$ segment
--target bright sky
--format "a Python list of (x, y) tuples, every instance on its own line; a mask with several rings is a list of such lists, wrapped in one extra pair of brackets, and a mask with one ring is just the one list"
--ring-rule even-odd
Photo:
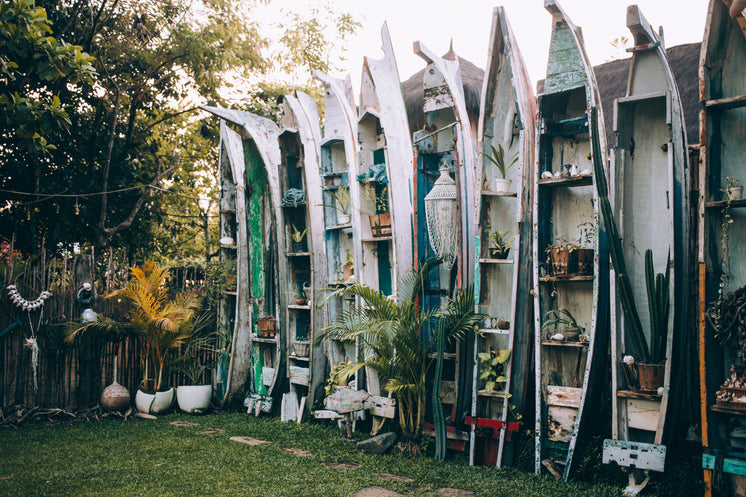
[[(353, 88), (358, 94), (363, 57), (382, 58), (380, 30), (384, 20), (388, 23), (401, 80), (405, 80), (424, 67), (424, 62), (412, 52), (412, 43), (417, 40), (438, 54), (445, 54), (452, 38), (456, 54), (483, 68), (486, 63), (488, 39), (490, 34), (492, 9), (498, 5), (504, 6), (535, 87), (537, 81), (544, 78), (552, 19), (543, 6), (543, 0), (505, 0), (501, 3), (482, 0), (426, 0), (326, 0), (335, 10), (351, 12), (363, 25), (347, 45), (347, 60), (345, 67), (353, 79)], [(613, 51), (610, 44), (616, 37), (631, 36), (626, 26), (626, 8), (630, 3), (619, 0), (560, 0), (560, 4), (574, 24), (582, 28), (587, 52), (593, 65), (604, 63)], [(708, 0), (640, 0), (636, 3), (652, 27), (663, 26), (666, 46), (702, 41), (708, 5)], [(272, 0), (267, 9), (269, 18), (279, 16), (280, 9), (304, 12), (309, 0)]]

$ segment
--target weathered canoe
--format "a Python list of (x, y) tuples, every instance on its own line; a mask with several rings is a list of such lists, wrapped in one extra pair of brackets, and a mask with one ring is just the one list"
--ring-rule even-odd
[[(356, 179), (357, 169), (357, 118), (350, 79), (340, 80), (315, 71), (313, 76), (324, 84), (324, 104), (325, 110), (323, 136), (320, 147), (320, 173), (322, 180), (323, 220), (325, 232), (327, 278), (320, 283), (325, 290), (331, 291), (357, 280), (362, 258), (362, 250), (359, 238), (361, 230), (360, 217), (353, 214), (360, 205), (359, 185)], [(329, 369), (341, 361), (358, 361), (356, 343), (330, 340), (325, 346)], [(341, 314), (347, 305), (341, 297), (324, 299), (328, 323), (334, 322)], [(341, 191), (348, 191), (348, 205), (345, 210), (336, 199)], [(340, 219), (344, 213), (351, 219)]]
[[(528, 387), (532, 326), (530, 301), (531, 281), (531, 175), (534, 159), (535, 99), (524, 61), (503, 8), (498, 6), (493, 12), (488, 62), (485, 72), (480, 110), (478, 150), (490, 156), (492, 147), (503, 147), (506, 167), (516, 158), (515, 164), (506, 171), (506, 178), (513, 182), (506, 192), (495, 192), (495, 179), (502, 177), (496, 167), (483, 155), (477, 161), (477, 190), (474, 194), (478, 200), (475, 240), (475, 273), (476, 311), (489, 316), (474, 350), (470, 444), (470, 463), (494, 464), (498, 467), (512, 462), (513, 447), (507, 432), (517, 430), (517, 423), (509, 421), (509, 404), (522, 413)], [(505, 384), (488, 393), (479, 378), (481, 368), (477, 353), (508, 348), (512, 356), (505, 366)], [(506, 238), (515, 235), (508, 253), (498, 259), (489, 254), (490, 242), (488, 234), (490, 230), (503, 232)], [(493, 427), (492, 435), (478, 437), (476, 428), (480, 424)], [(507, 329), (498, 329), (497, 319), (508, 321)]]
[[(228, 383), (225, 387), (224, 400), (243, 390), (246, 377), (251, 379), (249, 392), (259, 396), (265, 407), (271, 406), (271, 399), (279, 393), (275, 391), (278, 377), (285, 372), (281, 353), (283, 342), (279, 333), (270, 341), (263, 342), (268, 349), (265, 353), (255, 346), (259, 318), (270, 316), (278, 318), (278, 328), (282, 329), (284, 322), (282, 311), (285, 296), (277, 292), (284, 277), (279, 271), (279, 256), (284, 253), (285, 239), (278, 236), (280, 207), (280, 196), (277, 167), (281, 159), (277, 139), (280, 131), (272, 121), (246, 112), (203, 106), (203, 109), (221, 118), (221, 211), (220, 215), (221, 237), (231, 237), (235, 243), (221, 248), (221, 257), (232, 256), (237, 260), (237, 291), (221, 302), (218, 319), (232, 332), (233, 339), (229, 361)], [(228, 127), (226, 122), (236, 126), (241, 134)]]
[[(317, 332), (326, 325), (323, 314), (315, 304), (322, 299), (322, 287), (319, 281), (324, 281), (326, 270), (324, 227), (322, 222), (323, 212), (318, 154), (320, 138), (319, 118), (316, 103), (309, 95), (299, 91), (294, 95), (283, 96), (279, 141), (281, 160), (279, 171), (280, 188), (283, 194), (280, 223), (284, 234), (290, 240), (293, 233), (307, 233), (299, 243), (296, 238), (285, 246), (293, 248), (282, 255), (285, 286), (284, 291), (287, 295), (285, 336), (289, 392), (283, 396), (282, 414), (284, 419), (295, 419), (300, 422), (304, 413), (313, 403), (317, 392), (324, 380), (325, 360), (323, 352), (314, 339)], [(289, 198), (288, 192), (304, 192), (302, 202)]]
[[(711, 0), (709, 7), (700, 60), (700, 99), (703, 107), (700, 113), (699, 226), (698, 253), (699, 279), (699, 353), (703, 458), (705, 495), (726, 495), (714, 487), (719, 473), (725, 488), (742, 488), (746, 469), (746, 458), (743, 454), (744, 440), (744, 404), (716, 396), (719, 389), (726, 394), (733, 392), (720, 388), (730, 376), (729, 369), (731, 365), (742, 367), (745, 353), (734, 339), (724, 340), (725, 336), (742, 326), (740, 320), (719, 326), (711, 311), (717, 308), (718, 292), (722, 283), (723, 298), (727, 303), (729, 294), (746, 285), (746, 268), (742, 248), (746, 243), (746, 200), (733, 200), (728, 203), (726, 190), (729, 178), (742, 185), (746, 178), (746, 90), (746, 18), (743, 11), (731, 19), (728, 12), (731, 1)], [(734, 306), (728, 306), (726, 316), (733, 316)], [(715, 459), (718, 454), (724, 456), (717, 465)], [(724, 334), (722, 339), (716, 340), (715, 334)]]
[[(614, 214), (622, 243), (622, 251), (636, 307), (649, 345), (651, 332), (645, 271), (645, 251), (652, 249), (654, 272), (665, 273), (667, 259), (670, 255), (671, 276), (668, 297), (670, 304), (664, 350), (665, 372), (661, 391), (643, 391), (630, 375), (624, 375), (624, 355), (633, 355), (638, 363), (645, 362), (634, 346), (624, 321), (620, 294), (613, 268), (610, 276), (611, 296), (612, 438), (604, 443), (604, 462), (613, 461), (624, 467), (634, 466), (638, 470), (664, 471), (665, 448), (662, 444), (672, 376), (673, 344), (677, 334), (684, 333), (687, 307), (688, 182), (688, 157), (681, 102), (662, 41), (643, 16), (636, 5), (627, 10), (627, 25), (634, 39), (626, 95), (614, 102), (614, 155), (610, 170)], [(630, 485), (640, 488), (640, 476), (630, 472)]]
[[(594, 369), (594, 358), (605, 350), (605, 333), (597, 333), (598, 326), (605, 322), (608, 305), (608, 283), (607, 258), (599, 224), (598, 203), (591, 159), (591, 141), (596, 131), (589, 126), (591, 109), (601, 106), (595, 77), (585, 52), (579, 28), (575, 27), (555, 0), (545, 0), (545, 7), (552, 16), (552, 30), (546, 79), (542, 90), (538, 95), (538, 111), (535, 168), (533, 174), (534, 193), (533, 216), (533, 257), (535, 364), (536, 369), (535, 472), (540, 473), (542, 467), (567, 480), (571, 472), (576, 444), (583, 425), (583, 413), (591, 393), (592, 379), (602, 377)], [(565, 246), (576, 243), (594, 251), (583, 265), (583, 270), (559, 263), (554, 270), (546, 261), (545, 253), (550, 246)], [(583, 332), (580, 340), (550, 339), (555, 335), (570, 334), (565, 328), (548, 325), (551, 312), (569, 311)], [(602, 152), (605, 148), (602, 118), (598, 133)]]
[[(418, 262), (435, 255), (429, 238), (425, 208), (425, 198), (432, 189), (438, 177), (441, 164), (448, 166), (449, 174), (456, 184), (459, 218), (454, 228), (457, 246), (452, 268), (444, 264), (430, 275), (424, 286), (423, 305), (430, 308), (439, 306), (443, 298), (472, 283), (474, 275), (474, 241), (476, 217), (475, 213), (477, 185), (475, 170), (476, 160), (475, 142), (466, 108), (458, 58), (451, 51), (452, 59), (438, 57), (419, 42), (415, 42), (414, 51), (428, 64), (423, 75), (425, 127), (414, 133), (413, 142), (415, 153), (414, 197), (415, 257)], [(456, 419), (468, 411), (471, 398), (471, 363), (473, 355), (468, 348), (474, 344), (472, 340), (452, 348), (444, 354), (444, 376), (450, 379), (440, 382), (445, 413), (456, 413)]]

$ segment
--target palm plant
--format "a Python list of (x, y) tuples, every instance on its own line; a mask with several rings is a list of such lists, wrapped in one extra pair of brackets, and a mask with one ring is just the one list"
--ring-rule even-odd
[[(177, 351), (185, 343), (198, 335), (207, 323), (207, 315), (198, 316), (201, 305), (201, 296), (190, 290), (172, 293), (168, 285), (170, 274), (169, 268), (148, 260), (140, 267), (130, 267), (131, 277), (126, 286), (107, 295), (105, 297), (122, 299), (127, 307), (127, 321), (120, 322), (101, 316), (95, 321), (68, 329), (66, 339), (72, 341), (83, 332), (96, 329), (134, 335), (140, 344), (141, 362), (144, 371), (142, 383), (144, 388), (158, 391), (162, 389), (165, 376), (169, 368), (178, 362)], [(153, 370), (153, 378), (149, 377), (151, 366)]]
[(480, 153), (496, 166), (501, 175), (502, 179), (506, 178), (507, 171), (518, 161), (518, 155), (516, 154), (511, 158), (509, 163), (506, 164), (505, 159), (505, 151), (502, 145), (498, 143), (498, 148), (491, 146), (492, 155), (489, 155), (483, 152)]
[[(393, 299), (361, 283), (337, 290), (332, 296), (356, 296), (360, 302), (351, 306), (339, 319), (321, 332), (316, 341), (327, 339), (348, 341), (359, 340), (366, 350), (363, 356), (368, 359), (348, 364), (340, 373), (341, 378), (349, 377), (362, 367), (376, 369), (387, 390), (395, 395), (399, 406), (399, 422), (408, 452), (412, 454), (420, 454), (420, 442), (426, 409), (426, 379), (443, 355), (437, 353), (445, 342), (459, 340), (468, 333), (477, 329), (484, 316), (474, 313), (474, 298), (472, 289), (461, 291), (437, 309), (422, 308), (424, 283), (427, 275), (440, 263), (434, 259), (426, 259), (418, 269), (408, 272), (399, 283), (399, 296)], [(436, 385), (439, 376), (436, 370)]]

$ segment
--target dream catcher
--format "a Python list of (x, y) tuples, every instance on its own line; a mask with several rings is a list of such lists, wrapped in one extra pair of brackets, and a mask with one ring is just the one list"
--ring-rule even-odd
[[(36, 335), (41, 325), (43, 313), (43, 308), (45, 301), (51, 297), (52, 293), (48, 291), (43, 291), (36, 299), (31, 301), (27, 300), (20, 295), (15, 285), (12, 284), (7, 287), (8, 295), (12, 303), (27, 314), (31, 336), (24, 339), (24, 348), (31, 351), (32, 355), (33, 383), (34, 391), (38, 391), (37, 375), (39, 348)], [(35, 327), (32, 315), (38, 312), (38, 318)]]

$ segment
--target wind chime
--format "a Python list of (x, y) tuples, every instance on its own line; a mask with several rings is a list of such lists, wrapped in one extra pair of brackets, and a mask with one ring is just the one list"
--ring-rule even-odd
[[(43, 307), (46, 300), (52, 296), (51, 292), (44, 290), (40, 294), (36, 299), (31, 301), (27, 300), (20, 295), (15, 285), (12, 284), (7, 287), (8, 295), (12, 303), (27, 314), (31, 336), (24, 339), (24, 348), (32, 351), (32, 359), (33, 381), (34, 391), (38, 392), (37, 374), (39, 349), (36, 334), (41, 325), (43, 313)], [(32, 313), (37, 312), (37, 310), (39, 314), (36, 326), (33, 324)]]

